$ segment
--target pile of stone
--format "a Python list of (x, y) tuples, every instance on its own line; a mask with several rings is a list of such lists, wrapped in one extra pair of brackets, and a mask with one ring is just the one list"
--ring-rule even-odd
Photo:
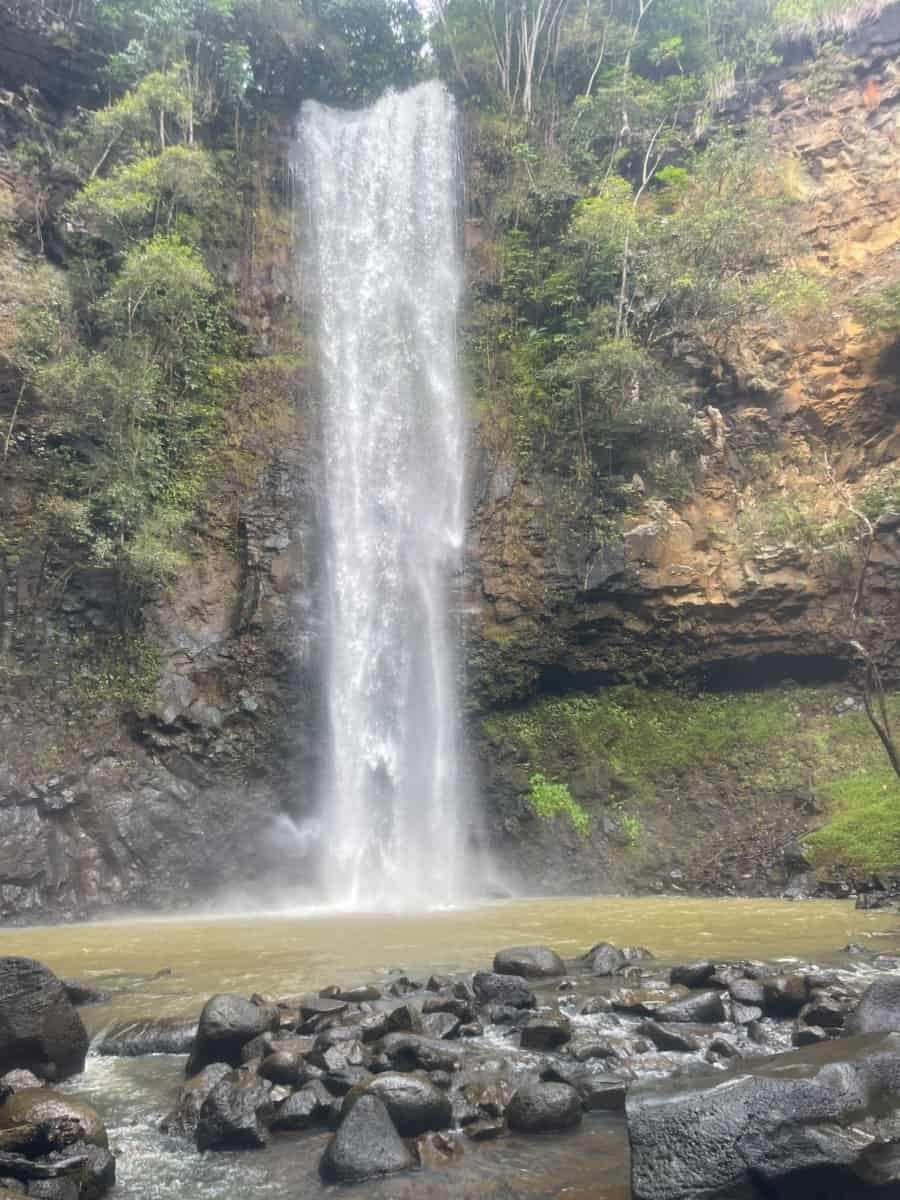
[(63, 983), (43, 965), (25, 958), (0, 957), (0, 1181), (0, 1200), (27, 1195), (52, 1200), (97, 1200), (115, 1181), (115, 1159), (110, 1152), (105, 1127), (92, 1108), (50, 1086), (82, 1071), (88, 1047), (87, 1033)]

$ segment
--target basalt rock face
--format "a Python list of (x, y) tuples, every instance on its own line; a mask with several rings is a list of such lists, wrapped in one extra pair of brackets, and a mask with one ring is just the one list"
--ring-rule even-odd
[[(852, 586), (833, 562), (766, 524), (767, 505), (815, 512), (818, 520), (847, 515), (839, 494), (845, 486), (857, 495), (900, 457), (897, 345), (864, 327), (851, 299), (894, 280), (900, 233), (900, 90), (894, 61), (900, 46), (900, 6), (892, 5), (850, 40), (839, 76), (823, 89), (806, 61), (772, 79), (725, 114), (732, 120), (762, 119), (777, 153), (792, 165), (798, 229), (812, 249), (805, 264), (830, 286), (827, 314), (782, 342), (770, 332), (748, 331), (724, 353), (699, 344), (683, 346), (678, 364), (695, 399), (704, 441), (688, 500), (678, 505), (642, 498), (642, 480), (618, 538), (599, 546), (590, 531), (567, 519), (554, 481), (500, 449), (484, 449), (478, 462), (465, 600), (472, 615), (467, 643), (467, 671), (476, 737), (484, 711), (627, 680), (738, 688), (792, 681), (823, 683), (852, 679), (857, 665), (847, 639)], [(596, 830), (586, 849), (573, 830), (542, 830), (527, 812), (522, 752), (485, 735), (479, 748), (490, 833), (500, 859), (534, 890), (644, 888), (676, 866), (683, 889), (717, 886), (703, 869), (686, 866), (681, 853), (683, 827), (653, 834), (658, 843), (623, 872), (613, 812), (608, 831)], [(778, 849), (809, 825), (797, 796), (743, 821), (736, 805), (723, 803), (714, 820), (732, 846), (747, 844), (762, 822), (780, 830), (770, 846), (757, 845), (740, 867), (718, 865), (719, 886), (779, 891), (790, 879), (780, 868)], [(900, 652), (900, 530), (895, 523), (880, 531), (868, 581), (866, 638), (890, 682), (896, 680)], [(672, 801), (683, 807), (696, 787), (674, 780)], [(595, 778), (584, 785), (588, 800), (603, 797), (609, 780)], [(471, 223), (473, 271), (477, 269), (479, 229)], [(706, 798), (696, 801), (704, 825)]]

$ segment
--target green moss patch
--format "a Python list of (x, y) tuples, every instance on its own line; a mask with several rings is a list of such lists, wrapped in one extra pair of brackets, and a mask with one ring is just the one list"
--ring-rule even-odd
[(868, 872), (890, 870), (900, 866), (900, 782), (891, 770), (865, 770), (835, 782), (825, 789), (832, 803), (832, 815), (827, 825), (812, 834), (807, 840), (808, 851), (816, 867), (840, 866)]

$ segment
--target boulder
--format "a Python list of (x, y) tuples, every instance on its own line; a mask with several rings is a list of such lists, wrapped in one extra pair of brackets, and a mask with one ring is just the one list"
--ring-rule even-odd
[(90, 1143), (76, 1142), (62, 1151), (50, 1155), (48, 1161), (81, 1158), (81, 1163), (74, 1175), (78, 1185), (78, 1200), (97, 1200), (115, 1185), (116, 1177), (116, 1161), (113, 1155), (108, 1149)]
[(216, 1063), (208, 1066), (186, 1081), (182, 1086), (174, 1108), (160, 1123), (161, 1132), (177, 1136), (194, 1136), (203, 1104), (212, 1090), (223, 1078), (231, 1073), (231, 1068), (228, 1064)]
[(8, 1097), (0, 1107), (0, 1148), (14, 1153), (37, 1156), (64, 1149), (77, 1141), (107, 1149), (108, 1141), (105, 1126), (94, 1110), (74, 1097), (61, 1094), (46, 1088), (22, 1089)]
[(638, 1025), (638, 1033), (650, 1040), (658, 1050), (685, 1053), (698, 1051), (701, 1047), (699, 1039), (691, 1034), (653, 1020), (647, 1020)]
[(595, 945), (583, 956), (581, 960), (587, 970), (598, 976), (611, 976), (628, 961), (622, 951), (610, 943), (602, 942)]
[(460, 1019), (449, 1012), (434, 1012), (422, 1018), (422, 1032), (427, 1037), (439, 1040), (448, 1040), (458, 1036), (461, 1023)]
[(716, 964), (709, 960), (703, 960), (692, 963), (672, 967), (670, 971), (670, 983), (674, 985), (681, 985), (692, 989), (706, 987), (716, 971)]
[(521, 975), (501, 974), (493, 972), (477, 972), (473, 979), (474, 992), (479, 1003), (501, 1005), (516, 1008), (533, 1008), (536, 1002), (533, 994), (530, 990), (526, 981)]
[(577, 1063), (570, 1063), (560, 1060), (544, 1068), (541, 1073), (541, 1079), (546, 1082), (564, 1083), (574, 1088), (578, 1094), (583, 1108), (588, 1111), (624, 1111), (628, 1083), (612, 1075), (599, 1073)]
[(438, 1131), (450, 1127), (453, 1122), (452, 1106), (446, 1093), (442, 1091), (423, 1073), (399, 1073), (389, 1072), (378, 1075), (361, 1093), (350, 1093), (345, 1098), (343, 1108), (344, 1115), (359, 1101), (361, 1095), (375, 1095), (382, 1101), (397, 1131), (404, 1137), (415, 1137), (428, 1131)]
[(769, 1015), (779, 1017), (796, 1017), (808, 1001), (809, 989), (807, 977), (800, 974), (768, 976), (761, 981), (764, 995), (763, 1009)]
[(34, 960), (17, 957), (1, 957), (0, 962), (0, 1074), (18, 1067), (30, 1070), (42, 1079), (58, 1081), (83, 1071), (89, 1040), (82, 1021), (68, 997), (65, 986), (50, 970)]
[(823, 1044), (761, 1060), (744, 1060), (715, 1075), (680, 1076), (634, 1084), (629, 1090), (626, 1107), (632, 1157), (633, 1200), (746, 1200), (757, 1195), (776, 1200), (857, 1200), (871, 1183), (883, 1186), (876, 1196), (900, 1195), (900, 1160), (896, 1153), (896, 1106), (900, 1104), (900, 1035), (871, 1035)]
[(31, 1072), (22, 1068), (9, 1071), (0, 1078), (0, 1103), (10, 1095), (28, 1088), (32, 1089), (44, 1087), (43, 1081)]
[(521, 1045), (523, 1049), (540, 1050), (551, 1050), (563, 1045), (571, 1040), (572, 1034), (571, 1026), (568, 1020), (562, 1017), (557, 1018), (536, 1016), (529, 1019), (521, 1033)]
[(105, 1032), (96, 1047), (96, 1051), (99, 1055), (132, 1057), (153, 1054), (189, 1054), (192, 1048), (198, 1027), (196, 1020), (173, 1017), (122, 1022), (115, 1024)]
[(518, 946), (504, 949), (496, 953), (493, 962), (493, 970), (496, 974), (519, 976), (526, 978), (541, 978), (557, 976), (565, 974), (565, 964), (556, 952), (545, 946)]
[(847, 1032), (853, 1034), (878, 1033), (900, 1033), (900, 977), (884, 977), (878, 979), (867, 988), (855, 1009), (849, 1015), (844, 1022)]
[(763, 1009), (765, 1001), (765, 994), (763, 984), (758, 980), (742, 977), (731, 982), (728, 987), (729, 993), (734, 1001), (742, 1005)]
[(224, 1062), (236, 1067), (241, 1063), (241, 1047), (264, 1032), (276, 1032), (281, 1025), (277, 1007), (266, 1005), (257, 1005), (239, 996), (228, 994), (217, 994), (207, 1001), (201, 1013), (196, 1036), (186, 1069), (188, 1075), (194, 1074), (213, 1062)]
[(363, 1095), (352, 1106), (328, 1144), (320, 1164), (320, 1173), (325, 1180), (345, 1183), (357, 1182), (413, 1168), (415, 1160), (398, 1133), (383, 1102), (375, 1095)]
[(196, 1142), (200, 1150), (229, 1150), (261, 1148), (268, 1142), (268, 1129), (261, 1116), (269, 1106), (271, 1085), (248, 1070), (232, 1072), (220, 1080), (212, 1089), (201, 1107), (196, 1130)]
[(373, 1063), (373, 1070), (392, 1069), (402, 1071), (411, 1071), (416, 1069), (454, 1071), (459, 1069), (459, 1053), (448, 1043), (412, 1034), (394, 1033), (386, 1036), (381, 1043), (381, 1056), (385, 1065)]
[(582, 1116), (582, 1105), (577, 1090), (565, 1083), (540, 1081), (525, 1084), (517, 1089), (508, 1106), (506, 1116), (510, 1129), (528, 1133), (557, 1132), (575, 1127), (580, 1123)]
[(334, 1098), (320, 1081), (314, 1080), (287, 1098), (277, 1107), (271, 1125), (272, 1131), (301, 1131), (313, 1125), (327, 1122)]
[(721, 991), (703, 991), (662, 1006), (652, 1015), (661, 1022), (718, 1023), (728, 1019)]

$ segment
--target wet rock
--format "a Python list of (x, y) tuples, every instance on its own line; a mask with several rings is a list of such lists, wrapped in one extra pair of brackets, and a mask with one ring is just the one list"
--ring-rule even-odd
[(734, 1002), (732, 1004), (732, 1019), (734, 1024), (743, 1026), (759, 1020), (763, 1015), (763, 1010), (759, 1007), (746, 1005)]
[(480, 1118), (465, 1125), (465, 1135), (475, 1141), (483, 1141), (495, 1138), (503, 1134), (505, 1130), (505, 1122), (499, 1118)]
[(595, 1015), (599, 1013), (608, 1013), (612, 1011), (612, 1003), (606, 996), (598, 996), (588, 999), (582, 1006), (579, 1012), (583, 1015)]
[(335, 998), (350, 1004), (358, 1004), (380, 1000), (383, 995), (378, 988), (372, 985), (361, 985), (345, 989), (336, 989)]
[(762, 981), (764, 995), (764, 1011), (769, 1015), (779, 1017), (795, 1017), (807, 1002), (809, 993), (807, 977), (799, 974), (769, 976)]
[(289, 1051), (276, 1051), (262, 1060), (258, 1069), (258, 1074), (273, 1083), (294, 1087), (299, 1086), (304, 1076), (306, 1063), (302, 1057)]
[(794, 1026), (791, 1039), (792, 1043), (795, 1047), (800, 1047), (814, 1045), (827, 1040), (828, 1036), (825, 1030), (819, 1027), (799, 1023)]
[(708, 1048), (708, 1053), (713, 1056), (720, 1058), (727, 1059), (741, 1057), (741, 1051), (731, 1040), (721, 1034), (712, 1039)]
[(458, 1053), (447, 1043), (430, 1039), (414, 1034), (395, 1033), (387, 1035), (381, 1043), (381, 1054), (386, 1065), (377, 1067), (373, 1061), (373, 1069), (392, 1069), (402, 1071), (411, 1071), (419, 1068), (426, 1071), (435, 1070), (457, 1071), (460, 1065)]
[(582, 1118), (582, 1106), (577, 1091), (566, 1083), (534, 1082), (522, 1085), (514, 1093), (507, 1110), (506, 1116), (509, 1127), (515, 1131), (528, 1133), (557, 1132), (578, 1126)]
[(631, 963), (651, 961), (655, 961), (655, 956), (650, 950), (645, 947), (639, 946), (626, 946), (621, 948), (621, 954), (627, 963)]
[(422, 1012), (416, 1005), (407, 1003), (396, 1007), (386, 1014), (385, 1021), (385, 1029), (386, 1033), (400, 1032), (423, 1033)]
[(434, 992), (440, 992), (452, 987), (454, 981), (451, 976), (440, 974), (432, 974), (426, 983), (426, 990)]
[(690, 996), (686, 998), (663, 1006), (656, 1010), (655, 1018), (661, 1022), (717, 1023), (726, 1021), (728, 1017), (722, 995), (719, 991), (705, 991)]
[(751, 1197), (758, 1193), (782, 1200), (843, 1200), (862, 1196), (871, 1182), (880, 1184), (886, 1197), (900, 1185), (900, 1161), (882, 1139), (891, 1140), (894, 1118), (881, 1116), (885, 1101), (896, 1103), (900, 1097), (900, 1036), (878, 1035), (828, 1043), (760, 1061), (746, 1060), (723, 1073), (640, 1083), (629, 1089), (626, 1107), (632, 1154), (632, 1185), (635, 1200), (673, 1200), (690, 1197)]
[(758, 980), (742, 977), (730, 983), (728, 990), (733, 1000), (740, 1004), (751, 1007), (763, 1008), (765, 1001), (765, 994), (763, 984)]
[(77, 1142), (63, 1150), (49, 1156), (49, 1162), (77, 1157), (82, 1159), (76, 1175), (79, 1200), (97, 1200), (114, 1186), (116, 1179), (116, 1159), (108, 1149), (93, 1144)]
[(355, 1040), (340, 1041), (336, 1043), (330, 1039), (317, 1039), (314, 1047), (308, 1056), (308, 1062), (326, 1072), (339, 1072), (349, 1067), (363, 1066), (368, 1061), (362, 1042)]
[(269, 1105), (271, 1084), (244, 1070), (231, 1072), (214, 1086), (201, 1107), (196, 1130), (196, 1140), (199, 1150), (232, 1150), (262, 1148), (268, 1141), (268, 1130), (260, 1115)]
[(469, 1023), (475, 1019), (475, 1007), (471, 1001), (454, 996), (442, 995), (427, 998), (424, 1002), (422, 1009), (424, 1016), (440, 1013), (447, 1013), (456, 1017), (463, 1023)]
[(348, 1006), (346, 1002), (312, 993), (306, 993), (301, 995), (285, 997), (278, 1000), (278, 1006), (290, 1009), (297, 1009), (304, 1021), (323, 1016), (338, 1016), (347, 1011)]
[(0, 1077), (0, 1103), (14, 1093), (27, 1089), (36, 1089), (44, 1086), (44, 1082), (30, 1071), (23, 1069), (14, 1069)]
[(191, 1136), (195, 1134), (202, 1106), (214, 1087), (231, 1072), (231, 1067), (226, 1063), (211, 1064), (186, 1081), (182, 1086), (174, 1108), (163, 1120), (160, 1125), (161, 1131), (174, 1136)]
[(582, 956), (581, 961), (587, 970), (593, 974), (600, 976), (613, 976), (627, 961), (622, 951), (610, 943), (602, 942), (593, 946), (586, 954)]
[(638, 1033), (647, 1038), (661, 1051), (684, 1052), (695, 1052), (701, 1049), (700, 1039), (689, 1033), (683, 1032), (653, 1020), (645, 1020), (638, 1028)]
[(521, 1045), (523, 1049), (538, 1050), (553, 1050), (569, 1042), (572, 1036), (572, 1029), (568, 1020), (562, 1017), (555, 1018), (549, 1017), (535, 1016), (530, 1018), (521, 1032)]
[(876, 980), (867, 988), (857, 1006), (845, 1020), (845, 1027), (850, 1034), (882, 1033), (900, 1033), (900, 977), (884, 977)]
[(807, 1025), (833, 1029), (842, 1028), (846, 1017), (855, 1005), (851, 997), (832, 992), (817, 991), (812, 993), (810, 1001), (800, 1010), (799, 1020)]
[(551, 977), (565, 974), (565, 963), (551, 948), (540, 946), (518, 946), (504, 949), (496, 953), (493, 962), (493, 971), (498, 974), (517, 976), (527, 979)]
[(103, 991), (89, 984), (80, 981), (62, 980), (69, 1002), (76, 1007), (105, 1003), (110, 1000), (110, 993)]
[(491, 972), (477, 972), (473, 979), (473, 986), (476, 997), (481, 1004), (501, 1005), (514, 1008), (535, 1008), (536, 1001), (524, 977), (515, 975), (508, 975)]
[(577, 1092), (583, 1108), (588, 1111), (624, 1111), (628, 1082), (612, 1075), (599, 1073), (581, 1065), (560, 1061), (542, 1069), (541, 1076), (542, 1081), (565, 1083)]
[(199, 1025), (193, 1020), (171, 1017), (121, 1022), (107, 1030), (95, 1048), (99, 1055), (131, 1057), (152, 1054), (187, 1054), (191, 1051)]
[(692, 989), (706, 987), (716, 970), (716, 964), (708, 960), (702, 960), (693, 963), (676, 966), (671, 968), (669, 977), (672, 984), (685, 986)]
[(484, 1016), (488, 1023), (495, 1025), (514, 1027), (524, 1027), (529, 1021), (529, 1012), (525, 1009), (521, 1009), (506, 1005), (488, 1005), (484, 1011)]
[(448, 1012), (440, 1012), (427, 1015), (422, 1020), (422, 1032), (427, 1037), (440, 1040), (447, 1040), (457, 1036), (461, 1023), (459, 1018)]
[(280, 1017), (276, 1006), (256, 1005), (238, 995), (218, 994), (208, 1000), (201, 1013), (197, 1033), (186, 1069), (190, 1076), (213, 1062), (225, 1062), (236, 1067), (241, 1063), (241, 1050), (248, 1042), (267, 1031), (274, 1032), (280, 1029)]
[(73, 1097), (55, 1092), (46, 1088), (21, 1090), (8, 1097), (0, 1107), (0, 1136), (4, 1150), (33, 1157), (64, 1149), (77, 1141), (107, 1149), (108, 1141), (105, 1127), (98, 1115), (91, 1107)]
[(342, 1097), (355, 1088), (364, 1086), (372, 1080), (373, 1076), (369, 1070), (362, 1066), (349, 1065), (338, 1070), (326, 1072), (322, 1077), (321, 1081), (328, 1091), (335, 1097)]
[(484, 1032), (484, 1028), (480, 1022), (471, 1022), (460, 1026), (458, 1033), (461, 1038), (479, 1038), (483, 1036)]
[(443, 1168), (461, 1158), (465, 1152), (459, 1135), (443, 1132), (431, 1132), (417, 1139), (416, 1150), (420, 1165), (426, 1169)]
[(48, 969), (34, 960), (17, 957), (0, 957), (0, 1073), (19, 1067), (30, 1070), (41, 1078), (51, 1081), (64, 1079), (83, 1070), (89, 1039), (81, 1019), (69, 999), (64, 984)]
[(36, 1180), (31, 1182), (28, 1187), (28, 1196), (38, 1198), (38, 1200), (80, 1200), (79, 1182), (74, 1177), (59, 1177), (61, 1178)]
[(414, 1160), (398, 1133), (383, 1102), (376, 1095), (363, 1095), (349, 1110), (327, 1147), (320, 1164), (320, 1172), (325, 1180), (340, 1182), (357, 1182), (409, 1169), (415, 1165)]
[[(453, 1116), (451, 1103), (446, 1093), (440, 1089), (424, 1073), (394, 1073), (390, 1072), (376, 1076), (361, 1095), (375, 1095), (382, 1101), (398, 1132), (404, 1137), (414, 1137), (426, 1132), (446, 1129), (452, 1124)], [(344, 1115), (361, 1097), (357, 1094), (351, 1094), (344, 1099)]]
[(271, 1124), (272, 1131), (301, 1131), (318, 1124), (327, 1123), (334, 1097), (320, 1081), (312, 1081), (291, 1095), (276, 1108)]

